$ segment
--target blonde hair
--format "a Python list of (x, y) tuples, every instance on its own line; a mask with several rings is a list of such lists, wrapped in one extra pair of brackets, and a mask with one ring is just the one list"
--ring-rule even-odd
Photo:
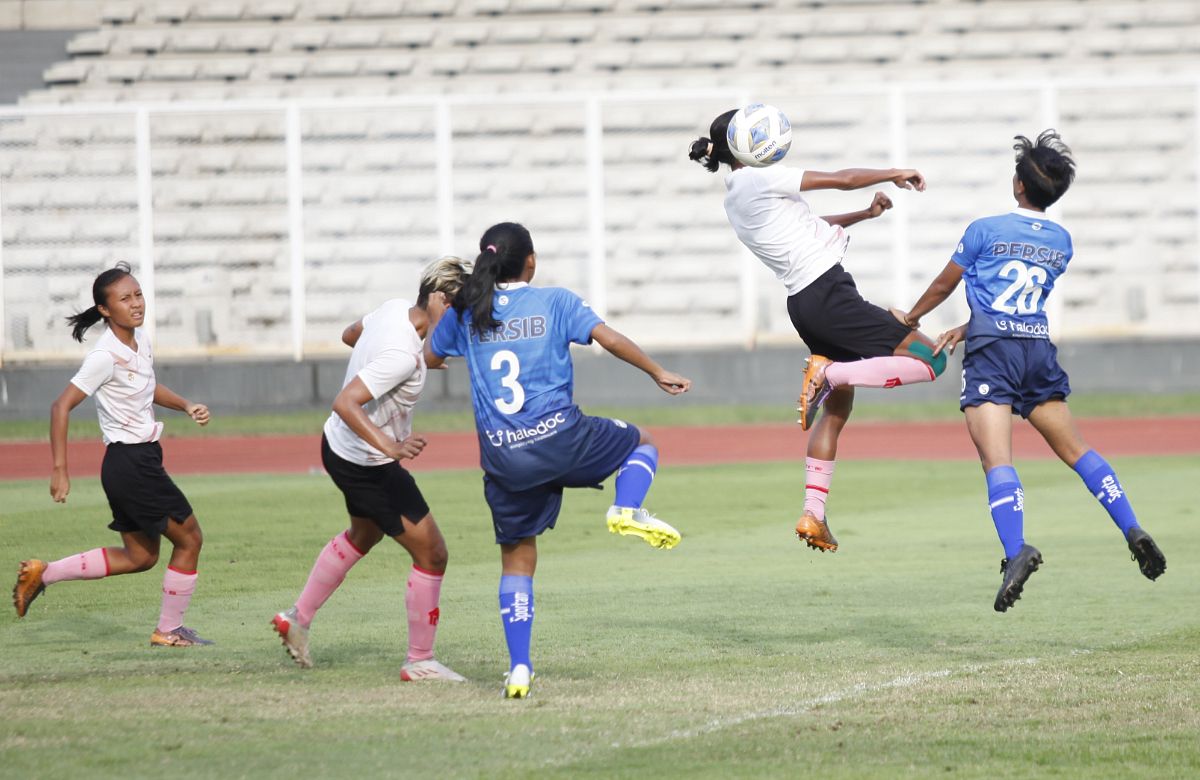
[(463, 260), (455, 256), (447, 255), (435, 260), (425, 267), (421, 274), (417, 306), (424, 309), (432, 292), (441, 292), (452, 300), (462, 288), (470, 273), (470, 266)]

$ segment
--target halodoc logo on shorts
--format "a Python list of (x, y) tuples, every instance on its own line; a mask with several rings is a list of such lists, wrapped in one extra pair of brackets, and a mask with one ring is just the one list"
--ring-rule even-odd
[(491, 431), (485, 431), (489, 441), (494, 447), (501, 447), (506, 445), (517, 446), (544, 438), (555, 433), (559, 425), (566, 423), (566, 418), (564, 412), (559, 412), (554, 415), (540, 421), (534, 427)]

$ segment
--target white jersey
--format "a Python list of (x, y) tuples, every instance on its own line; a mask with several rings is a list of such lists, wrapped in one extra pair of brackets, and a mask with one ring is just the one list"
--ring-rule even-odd
[(134, 331), (136, 352), (125, 345), (106, 327), (71, 382), (88, 396), (94, 396), (104, 444), (121, 443), (145, 443), (157, 441), (161, 435), (163, 424), (155, 420), (153, 402), (156, 385), (150, 341), (139, 328)]
[[(396, 441), (402, 441), (412, 434), (412, 411), (424, 386), (426, 374), (421, 338), (409, 319), (410, 301), (393, 298), (362, 318), (363, 329), (350, 357), (343, 388), (359, 377), (375, 399), (364, 405), (364, 410), (371, 421)], [(345, 460), (364, 466), (375, 466), (390, 463), (392, 459), (361, 439), (334, 411), (324, 425), (324, 432), (332, 451)]]
[(728, 174), (725, 181), (728, 191), (724, 204), (728, 218), (741, 242), (784, 283), (789, 296), (799, 292), (842, 260), (849, 239), (841, 227), (832, 225), (813, 213), (801, 194), (802, 170), (776, 165), (764, 168), (740, 168)]

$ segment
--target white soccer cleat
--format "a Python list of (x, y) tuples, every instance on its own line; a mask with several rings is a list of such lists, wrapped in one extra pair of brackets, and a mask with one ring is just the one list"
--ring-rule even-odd
[(409, 661), (402, 665), (400, 675), (402, 681), (411, 682), (433, 680), (442, 680), (454, 682), (466, 682), (465, 678), (434, 659)]
[(292, 659), (302, 668), (311, 668), (313, 664), (308, 650), (309, 630), (300, 623), (296, 608), (293, 607), (275, 615), (271, 622), (273, 628), (280, 637), (285, 648)]
[(606, 519), (609, 532), (624, 535), (636, 535), (655, 548), (668, 549), (675, 547), (681, 540), (681, 534), (673, 527), (652, 515), (644, 508), (619, 507), (614, 505), (608, 510)]
[(517, 664), (508, 674), (505, 679), (504, 697), (510, 699), (523, 699), (529, 697), (531, 684), (534, 675), (527, 665)]

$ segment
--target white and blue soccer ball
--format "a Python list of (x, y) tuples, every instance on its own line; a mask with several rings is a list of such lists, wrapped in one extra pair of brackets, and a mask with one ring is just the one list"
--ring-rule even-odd
[(792, 134), (790, 122), (780, 110), (773, 106), (761, 103), (753, 103), (737, 111), (729, 122), (727, 134), (728, 145), (734, 157), (746, 166), (755, 167), (767, 167), (782, 160), (790, 148)]

